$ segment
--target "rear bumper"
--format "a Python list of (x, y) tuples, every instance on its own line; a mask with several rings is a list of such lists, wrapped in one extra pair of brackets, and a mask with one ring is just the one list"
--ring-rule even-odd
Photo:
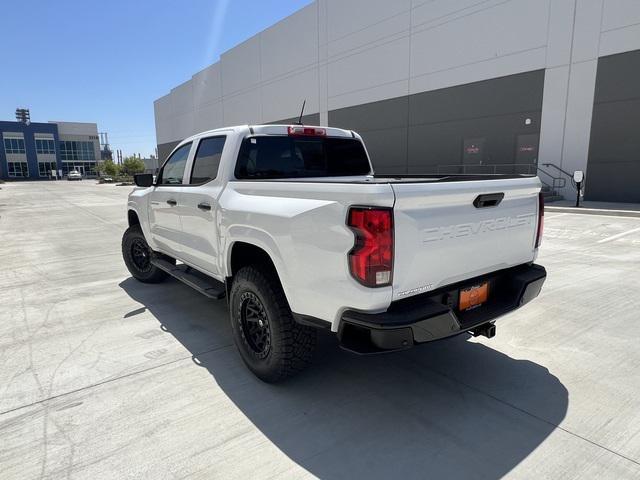
[[(514, 267), (460, 282), (437, 290), (392, 303), (386, 312), (373, 314), (348, 310), (343, 313), (338, 333), (342, 348), (361, 354), (376, 353), (385, 351), (405, 349), (417, 344), (436, 340), (472, 330), (489, 323), (501, 316), (513, 311), (537, 297), (546, 278), (546, 270), (541, 266), (533, 264)], [(457, 309), (459, 290), (489, 281), (489, 300), (484, 304), (472, 310), (462, 312)]]

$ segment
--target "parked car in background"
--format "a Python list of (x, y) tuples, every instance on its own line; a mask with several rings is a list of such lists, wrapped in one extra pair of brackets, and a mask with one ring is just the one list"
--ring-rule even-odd
[(82, 180), (82, 175), (79, 171), (75, 170), (73, 170), (69, 172), (67, 178), (69, 180)]

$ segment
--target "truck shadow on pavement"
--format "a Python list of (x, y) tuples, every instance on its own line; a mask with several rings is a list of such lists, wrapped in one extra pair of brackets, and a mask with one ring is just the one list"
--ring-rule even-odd
[[(174, 336), (192, 355), (195, 368), (206, 368), (215, 382), (251, 422), (282, 452), (303, 469), (320, 478), (400, 478), (499, 479), (516, 467), (550, 435), (565, 417), (568, 403), (567, 389), (544, 367), (526, 360), (517, 360), (482, 344), (471, 341), (464, 335), (412, 349), (401, 353), (362, 357), (341, 351), (333, 334), (321, 334), (313, 366), (296, 377), (279, 385), (268, 385), (255, 378), (245, 367), (232, 342), (226, 303), (194, 300), (191, 311), (170, 300), (176, 294), (184, 300), (199, 294), (172, 280), (160, 285), (144, 285), (130, 278), (119, 284), (128, 295), (146, 307), (160, 323), (160, 328)], [(255, 477), (258, 465), (266, 465), (265, 475), (275, 473), (272, 461), (247, 447), (245, 465), (237, 467), (239, 472), (251, 467), (247, 473)], [(212, 432), (210, 442), (215, 442), (216, 432)]]

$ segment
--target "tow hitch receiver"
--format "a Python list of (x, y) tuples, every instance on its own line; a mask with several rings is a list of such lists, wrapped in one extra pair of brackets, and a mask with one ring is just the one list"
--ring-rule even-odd
[(493, 338), (496, 333), (496, 325), (492, 323), (488, 323), (475, 328), (469, 332), (475, 337), (482, 336), (488, 338)]

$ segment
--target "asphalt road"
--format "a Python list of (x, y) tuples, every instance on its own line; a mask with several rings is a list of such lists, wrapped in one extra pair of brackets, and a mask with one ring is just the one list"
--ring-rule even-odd
[(549, 213), (539, 262), (547, 267), (549, 277), (540, 298), (499, 322), (495, 339), (454, 338), (393, 355), (358, 357), (340, 350), (332, 336), (323, 336), (313, 367), (284, 385), (263, 385), (246, 370), (232, 344), (225, 303), (209, 300), (175, 281), (146, 286), (131, 279), (120, 258), (120, 238), (126, 226), (126, 188), (85, 182), (54, 182), (1, 184), (0, 189), (0, 479), (62, 478), (111, 479), (134, 478), (414, 478), (615, 479), (640, 478), (640, 219)]

